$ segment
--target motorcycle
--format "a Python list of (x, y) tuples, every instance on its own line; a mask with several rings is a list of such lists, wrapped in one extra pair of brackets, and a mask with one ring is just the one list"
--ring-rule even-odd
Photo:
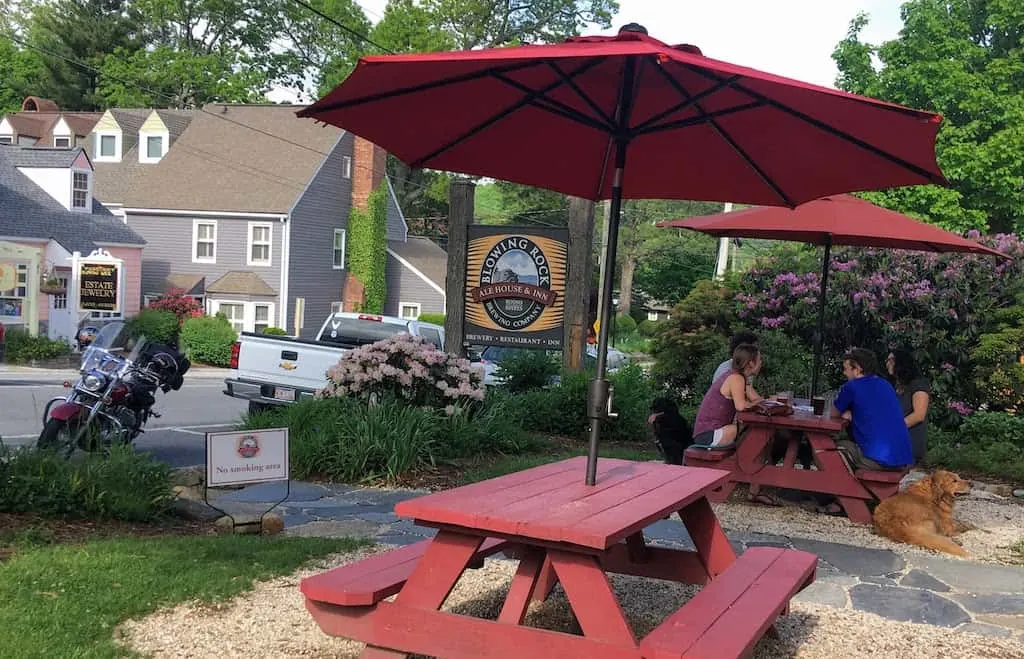
[(126, 323), (118, 321), (105, 325), (97, 334), (83, 355), (80, 367), (80, 376), (76, 382), (64, 384), (71, 390), (68, 396), (51, 399), (46, 405), (43, 416), (44, 426), (36, 444), (39, 448), (62, 452), (69, 458), (77, 448), (89, 452), (107, 451), (113, 445), (130, 443), (143, 432), (143, 428), (151, 417), (161, 417), (154, 409), (157, 389), (167, 393), (181, 388), (190, 363), (176, 348), (138, 336), (133, 336)]

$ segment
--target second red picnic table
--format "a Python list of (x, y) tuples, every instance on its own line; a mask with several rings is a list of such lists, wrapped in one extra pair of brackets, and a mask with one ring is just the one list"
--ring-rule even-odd
[[(768, 547), (753, 547), (737, 558), (705, 495), (728, 480), (729, 474), (718, 470), (601, 458), (596, 486), (583, 484), (585, 460), (582, 456), (399, 503), (394, 512), (439, 530), (433, 538), (302, 580), (308, 610), (326, 633), (367, 642), (363, 657), (401, 657), (411, 652), (441, 657), (527, 657), (722, 658), (746, 656), (779, 615), (787, 612), (790, 598), (813, 581), (817, 557), (805, 552)], [(636, 637), (606, 574), (618, 573), (704, 585), (701, 591), (641, 640)], [(486, 620), (439, 610), (465, 570), (482, 564), (482, 558), (502, 550), (520, 560), (497, 621)], [(522, 625), (531, 601), (546, 599), (557, 582), (561, 584), (583, 635), (542, 630)], [(646, 545), (642, 529), (677, 513), (693, 541), (694, 551)]]
[[(869, 525), (873, 519), (867, 503), (884, 499), (898, 492), (899, 483), (908, 470), (850, 470), (837, 448), (836, 440), (847, 425), (846, 421), (828, 414), (816, 415), (798, 404), (791, 416), (770, 416), (749, 411), (739, 413), (736, 418), (748, 428), (735, 449), (703, 449), (691, 446), (685, 453), (686, 464), (721, 469), (729, 472), (729, 479), (708, 495), (714, 501), (725, 501), (738, 483), (749, 483), (753, 494), (761, 486), (771, 486), (835, 496), (851, 521)], [(806, 437), (814, 453), (814, 469), (798, 469), (795, 465), (799, 442)], [(770, 458), (774, 442), (779, 431), (789, 431), (787, 451), (782, 465), (772, 464)]]

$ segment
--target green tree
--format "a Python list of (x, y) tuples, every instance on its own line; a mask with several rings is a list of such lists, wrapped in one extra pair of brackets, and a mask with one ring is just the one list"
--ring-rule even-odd
[[(910, 0), (900, 7), (904, 26), (898, 38), (876, 46), (861, 41), (860, 35), (869, 19), (861, 13), (851, 22), (849, 34), (832, 53), (840, 72), (836, 82), (841, 89), (939, 113), (945, 117), (936, 145), (937, 158), (952, 187), (918, 186), (867, 194), (872, 201), (932, 221), (958, 233), (973, 228), (1003, 232), (1024, 228), (1024, 4), (1016, 0)], [(871, 63), (876, 56), (881, 65), (877, 70)]]
[(45, 74), (33, 93), (54, 100), (64, 110), (92, 110), (105, 108), (107, 104), (97, 89), (99, 83), (97, 70), (101, 67), (105, 58), (121, 48), (133, 52), (141, 47), (143, 20), (135, 5), (125, 0), (58, 0), (52, 3), (40, 3), (33, 8), (27, 27), (27, 40), (39, 50)]
[(671, 304), (675, 304), (685, 298), (699, 280), (711, 277), (714, 272), (716, 253), (716, 241), (709, 236), (684, 230), (656, 229), (657, 235), (651, 236), (645, 247), (645, 252), (637, 265), (634, 282), (636, 287), (651, 298)]
[(42, 59), (36, 51), (21, 48), (9, 39), (0, 37), (0, 114), (19, 110), (25, 96), (37, 93), (46, 75)]

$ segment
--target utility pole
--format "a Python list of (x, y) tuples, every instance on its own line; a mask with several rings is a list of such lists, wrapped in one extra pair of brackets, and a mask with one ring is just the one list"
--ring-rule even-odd
[[(722, 280), (726, 271), (728, 264), (728, 255), (730, 239), (726, 237), (719, 238), (719, 244), (716, 267), (715, 274), (715, 280)], [(722, 211), (727, 213), (732, 211), (733, 204), (730, 202), (726, 202)]]

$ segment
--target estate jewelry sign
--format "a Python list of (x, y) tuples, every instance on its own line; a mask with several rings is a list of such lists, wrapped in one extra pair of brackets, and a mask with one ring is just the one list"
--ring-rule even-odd
[(79, 288), (79, 309), (83, 311), (98, 311), (115, 313), (119, 311), (119, 299), (120, 265), (113, 263), (93, 263), (87, 262), (80, 265)]
[(467, 272), (465, 309), (465, 338), (468, 343), (478, 345), (495, 345), (542, 349), (561, 349), (563, 340), (564, 297), (568, 263), (568, 231), (564, 229), (517, 228), (501, 226), (469, 225), (468, 229)]
[(206, 433), (206, 487), (212, 487), (289, 480), (289, 441), (287, 428), (252, 431)]

